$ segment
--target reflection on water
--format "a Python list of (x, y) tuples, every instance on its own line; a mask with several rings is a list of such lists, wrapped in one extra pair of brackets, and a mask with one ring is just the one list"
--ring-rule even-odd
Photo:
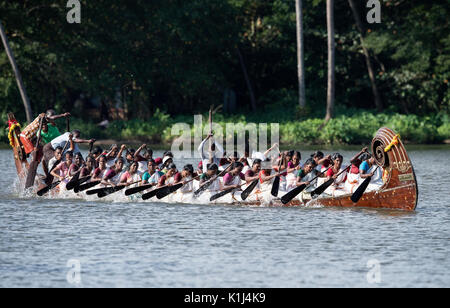
[[(418, 150), (409, 152), (418, 177), (420, 193), (417, 211), (412, 213), (390, 210), (308, 207), (295, 208), (234, 206), (190, 204), (167, 204), (147, 202), (117, 202), (20, 198), (12, 186), (16, 177), (10, 151), (0, 151), (0, 164), (2, 172), (0, 179), (0, 272), (1, 276), (0, 287), (12, 286), (37, 287), (72, 287), (70, 277), (76, 277), (76, 268), (68, 267), (68, 261), (75, 259), (80, 265), (81, 287), (299, 287), (303, 286), (340, 287), (391, 287), (450, 286), (449, 242), (450, 234), (449, 204), (450, 170), (441, 166), (449, 166), (450, 150)], [(367, 278), (369, 260), (376, 260), (380, 263), (381, 284), (369, 284)], [(354, 152), (342, 151), (346, 160), (350, 158)]]

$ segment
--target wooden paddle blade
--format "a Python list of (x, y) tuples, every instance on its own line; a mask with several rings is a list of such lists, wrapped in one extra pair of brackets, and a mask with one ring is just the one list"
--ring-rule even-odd
[(214, 181), (209, 181), (205, 183), (199, 188), (199, 189), (194, 192), (194, 197), (197, 197), (205, 191), (213, 182)]
[(311, 196), (319, 195), (323, 193), (326, 189), (334, 183), (334, 179), (330, 179), (314, 190), (311, 194)]
[(80, 173), (81, 172), (77, 172), (71, 179), (67, 184), (66, 187), (67, 190), (72, 190), (77, 184), (79, 179)]
[(178, 184), (171, 186), (165, 187), (165, 189), (161, 189), (156, 195), (158, 199), (161, 199), (174, 192), (183, 186), (183, 183), (178, 183)]
[(61, 181), (59, 181), (52, 183), (52, 184), (45, 187), (38, 191), (37, 194), (38, 196), (42, 196), (58, 185), (59, 185)]
[(372, 177), (367, 177), (363, 182), (363, 183), (359, 185), (359, 186), (356, 190), (351, 197), (351, 200), (355, 203), (357, 203), (360, 199), (364, 193), (371, 181)]
[(213, 201), (224, 196), (229, 193), (235, 190), (235, 188), (231, 188), (227, 190), (226, 190), (214, 195), (210, 198), (210, 201)]
[(127, 196), (132, 195), (139, 192), (143, 191), (152, 187), (154, 185), (152, 184), (146, 184), (141, 186), (130, 188), (125, 191), (125, 195)]
[(111, 187), (107, 187), (103, 189), (100, 190), (97, 194), (98, 197), (101, 198), (102, 198), (109, 195), (117, 192), (125, 188), (127, 186), (123, 185), (119, 185), (121, 186)]
[(101, 183), (101, 181), (99, 180), (97, 181), (93, 181), (86, 184), (80, 185), (77, 189), (78, 192), (82, 192), (83, 191), (91, 188)]
[(306, 184), (301, 184), (303, 185), (298, 186), (283, 196), (282, 195), (281, 201), (283, 204), (287, 204), (306, 188)]
[(33, 186), (34, 184), (35, 179), (39, 162), (34, 160), (33, 160), (30, 165), (28, 169), (28, 172), (25, 185), (25, 189), (26, 189)]
[[(78, 194), (79, 190), (80, 185), (86, 182), (91, 179), (91, 176), (89, 176), (78, 180), (78, 181), (74, 187), (73, 189), (76, 194), (77, 192)], [(70, 190), (69, 188), (68, 190)], [(67, 189), (67, 186), (66, 187)]]
[(142, 195), (142, 199), (145, 200), (147, 200), (153, 197), (158, 193), (158, 189), (155, 189), (147, 193)]
[(241, 197), (241, 198), (244, 202), (246, 199), (251, 193), (257, 185), (259, 180), (260, 179), (256, 179), (242, 192)]
[(280, 176), (276, 176), (278, 177), (275, 177), (272, 187), (272, 188), (271, 192), (272, 196), (277, 197), (278, 195), (279, 188), (280, 184)]

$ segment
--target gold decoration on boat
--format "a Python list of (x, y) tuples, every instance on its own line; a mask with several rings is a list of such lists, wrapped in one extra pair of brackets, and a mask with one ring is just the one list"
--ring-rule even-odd
[(400, 139), (400, 135), (398, 134), (396, 135), (395, 135), (389, 145), (385, 147), (384, 152), (387, 152), (391, 150), (391, 149), (394, 145), (398, 145), (399, 139)]

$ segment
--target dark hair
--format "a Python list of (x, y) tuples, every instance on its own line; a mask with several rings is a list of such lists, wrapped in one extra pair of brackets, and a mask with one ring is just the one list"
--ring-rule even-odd
[(175, 164), (174, 163), (170, 163), (168, 166), (168, 169), (176, 169), (177, 168)]
[(147, 149), (147, 153), (151, 156), (153, 156), (153, 150), (149, 149)]
[(77, 157), (81, 158), (81, 160), (85, 160), (84, 159), (81, 153), (79, 152), (74, 156)]
[(315, 153), (311, 154), (311, 158), (322, 158), (324, 157), (324, 153), (320, 151), (316, 151)]
[(184, 170), (190, 172), (192, 174), (194, 173), (194, 169), (192, 164), (188, 164), (184, 166), (183, 169)]
[(64, 147), (58, 146), (55, 148), (55, 152), (57, 150), (61, 150), (62, 152), (63, 148)]
[(300, 159), (298, 160), (301, 160), (301, 155), (300, 151), (295, 151), (292, 157), (296, 156)]
[(79, 136), (81, 135), (81, 131), (77, 129), (76, 129), (71, 132), (74, 137), (76, 135)]
[(217, 165), (213, 163), (214, 164), (210, 164), (207, 166), (207, 170), (218, 170), (218, 166)]
[(149, 159), (147, 164), (152, 163), (154, 165), (156, 165), (156, 161), (155, 163), (154, 159)]
[(364, 153), (359, 157), (360, 161), (365, 161), (371, 158), (372, 157), (371, 154), (367, 153)]
[(337, 159), (339, 159), (343, 160), (343, 156), (339, 153), (334, 153), (331, 158), (332, 160), (333, 161)]
[(133, 154), (137, 151), (135, 149), (131, 148), (132, 149), (128, 149), (127, 154), (129, 154), (133, 153)]
[(313, 158), (309, 158), (309, 160), (308, 158), (304, 164), (305, 166), (308, 165), (316, 166), (317, 165), (314, 159)]
[(234, 162), (232, 168), (233, 169), (235, 169), (241, 167), (243, 168), (245, 166), (240, 162)]
[(56, 115), (56, 111), (54, 109), (50, 109), (46, 111), (46, 117), (50, 117)]
[(125, 160), (121, 157), (120, 157), (116, 159), (115, 162), (116, 163), (120, 161), (123, 163), (125, 163)]
[(67, 151), (66, 150), (65, 155), (69, 155), (69, 156), (73, 157), (73, 152), (71, 151)]
[(104, 161), (107, 161), (107, 159), (106, 155), (100, 155), (98, 159), (99, 162), (102, 158), (106, 160)]
[(253, 160), (252, 168), (255, 164), (261, 164), (262, 162), (262, 160), (260, 159), (257, 159)]
[(97, 146), (98, 147), (95, 147), (92, 153), (93, 154), (100, 154), (104, 151), (103, 150), (101, 147)]

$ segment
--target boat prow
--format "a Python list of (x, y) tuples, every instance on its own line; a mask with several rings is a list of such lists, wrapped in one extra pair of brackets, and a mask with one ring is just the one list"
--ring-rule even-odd
[[(337, 197), (328, 197), (315, 199), (315, 203), (325, 206), (352, 207), (397, 209), (408, 211), (413, 211), (416, 209), (418, 200), (418, 187), (413, 166), (399, 135), (389, 128), (383, 127), (378, 130), (372, 141), (371, 148), (376, 160), (376, 164), (382, 168), (383, 172), (383, 184), (376, 190), (364, 193), (360, 200), (356, 203), (351, 200), (351, 194), (344, 195)], [(288, 206), (302, 205), (298, 200), (293, 200)]]

